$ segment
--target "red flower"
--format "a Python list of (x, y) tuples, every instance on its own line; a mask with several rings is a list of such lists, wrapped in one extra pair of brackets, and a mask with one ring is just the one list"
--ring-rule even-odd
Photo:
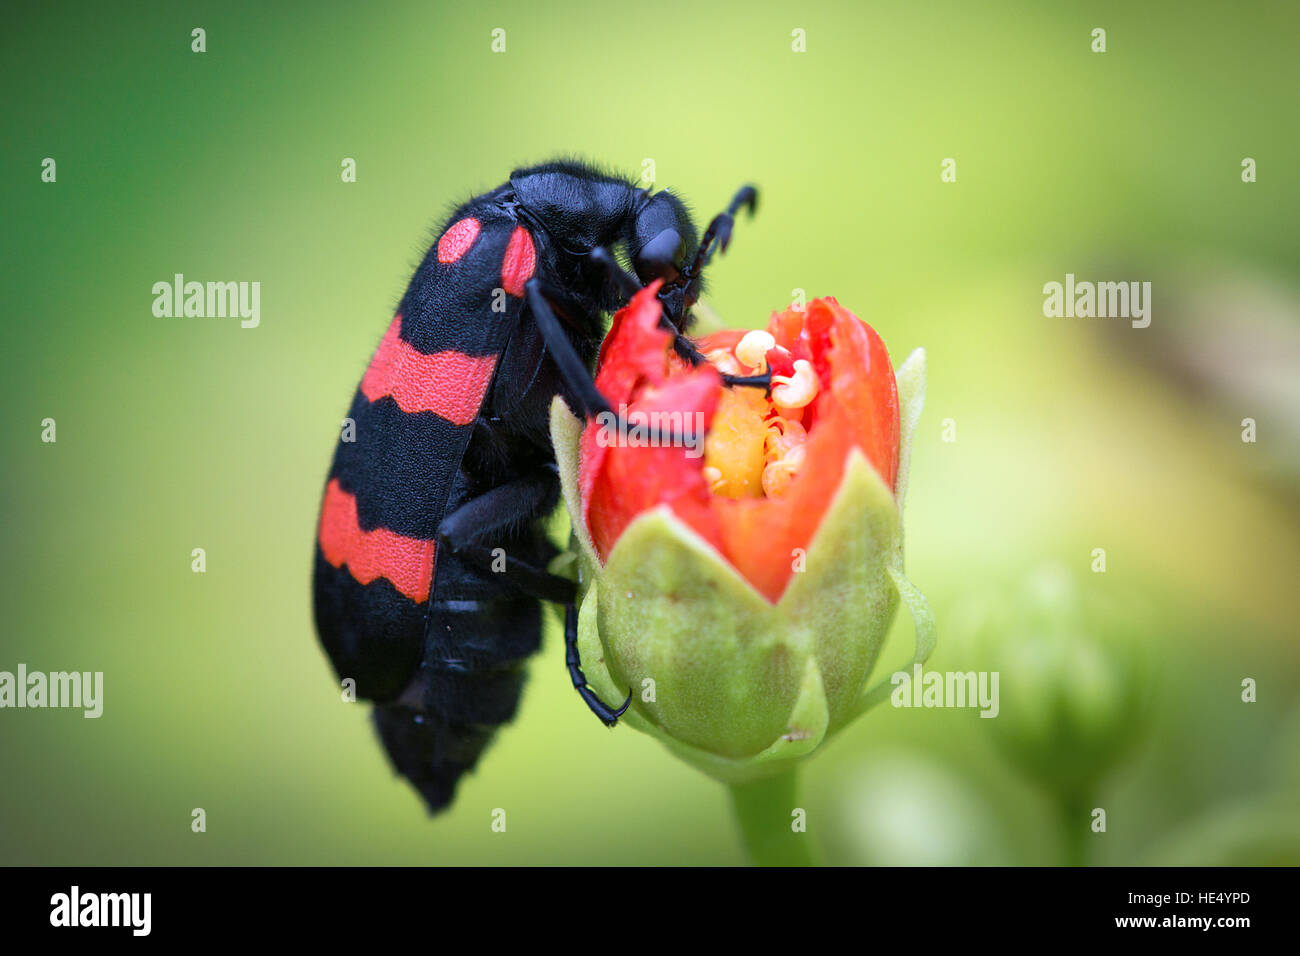
[(895, 490), (899, 458), (899, 408), (894, 372), (884, 345), (875, 331), (831, 298), (813, 300), (804, 311), (792, 309), (772, 317), (767, 330), (774, 344), (758, 333), (732, 330), (703, 338), (698, 347), (725, 371), (747, 374), (770, 365), (776, 382), (771, 399), (756, 387), (725, 388), (714, 365), (691, 368), (674, 355), (671, 334), (659, 326), (658, 282), (650, 284), (616, 315), (601, 351), (596, 384), (616, 409), (625, 404), (630, 420), (646, 413), (679, 412), (685, 431), (697, 411), (710, 426), (704, 456), (691, 456), (683, 446), (635, 447), (601, 441), (599, 425), (588, 425), (581, 440), (580, 479), (583, 516), (601, 561), (606, 560), (625, 528), (641, 513), (663, 504), (720, 552), (769, 602), (777, 602), (792, 576), (794, 548), (807, 548), (840, 484), (849, 451), (857, 446), (891, 490)]

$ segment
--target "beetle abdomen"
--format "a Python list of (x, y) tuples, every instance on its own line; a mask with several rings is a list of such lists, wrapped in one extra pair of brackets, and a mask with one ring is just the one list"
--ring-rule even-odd
[[(477, 466), (466, 453), (476, 432), (491, 433), (492, 425), (480, 416), (509, 336), (522, 311), (523, 285), (536, 269), (536, 249), (530, 234), (494, 203), (480, 198), (458, 213), (418, 269), (356, 392), (329, 475), (320, 517), (315, 564), (315, 613), (318, 632), (340, 679), (354, 679), (357, 697), (376, 701), (375, 721), (391, 761), (419, 790), (432, 811), (447, 805), (461, 775), (475, 764), (497, 726), (514, 717), (524, 680), (524, 663), (540, 644), (539, 602), (508, 591), (493, 575), (438, 550), (438, 531), (445, 516), (496, 481), (510, 480), (495, 462), (491, 468)], [(491, 541), (519, 559), (546, 563), (555, 551), (538, 528), (529, 525)], [(513, 459), (508, 466), (530, 472), (537, 463)]]
[(436, 538), (463, 456), (513, 323), (518, 319), (523, 304), (517, 294), (495, 295), (503, 281), (513, 289), (521, 273), (536, 268), (533, 242), (507, 213), (481, 198), (459, 212), (420, 265), (357, 390), (330, 471), (320, 517), (314, 582), (316, 627), (339, 677), (356, 681), (357, 697), (389, 702), (404, 691), (423, 655), (425, 626), (437, 560)]
[(525, 663), (541, 643), (541, 607), (536, 600), (499, 595), (490, 599), (436, 601), (432, 610), (428, 652), (406, 694), (399, 701), (375, 706), (375, 723), (394, 768), (418, 789), (432, 813), (450, 804), (460, 777), (473, 768), (492, 739), (497, 727), (514, 719), (526, 677)]

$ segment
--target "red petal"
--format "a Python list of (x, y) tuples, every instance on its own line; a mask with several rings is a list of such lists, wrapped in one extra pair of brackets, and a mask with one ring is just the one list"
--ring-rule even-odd
[(775, 346), (767, 351), (766, 356), (767, 363), (774, 375), (789, 376), (793, 374), (794, 370), (793, 357), (788, 350), (780, 346)]
[[(768, 328), (779, 345), (768, 354), (774, 369), (801, 358), (811, 362), (823, 386), (803, 417), (809, 432), (805, 466), (784, 498), (735, 500), (711, 494), (703, 475), (703, 457), (689, 458), (684, 448), (600, 448), (597, 427), (588, 427), (583, 434), (580, 482), (585, 519), (601, 559), (607, 557), (627, 525), (644, 511), (663, 504), (718, 549), (769, 601), (777, 602), (792, 577), (796, 549), (808, 547), (841, 481), (847, 453), (858, 445), (892, 490), (898, 467), (899, 415), (895, 376), (883, 343), (871, 328), (830, 298), (811, 301), (805, 311), (790, 310), (773, 316)], [(659, 411), (700, 412), (710, 421), (717, 404), (721, 379), (712, 365), (690, 370), (671, 357), (671, 334), (660, 327), (656, 283), (639, 293), (628, 307), (618, 313), (603, 346), (597, 384), (613, 405), (628, 404), (630, 413)], [(746, 330), (728, 330), (699, 340), (700, 351), (734, 347)]]
[[(703, 457), (690, 458), (685, 447), (599, 447), (582, 461), (584, 483), (591, 489), (584, 495), (585, 519), (600, 557), (606, 558), (628, 524), (644, 511), (666, 503), (689, 525), (720, 549), (722, 543), (710, 505), (712, 497), (702, 472)], [(652, 412), (680, 412), (687, 416), (700, 415), (699, 422), (706, 427), (716, 407), (720, 384), (719, 374), (711, 366), (686, 373), (661, 386), (644, 389), (629, 408), (629, 417)], [(589, 427), (584, 434), (584, 450), (597, 442), (598, 427)], [(598, 461), (595, 475), (586, 471)]]

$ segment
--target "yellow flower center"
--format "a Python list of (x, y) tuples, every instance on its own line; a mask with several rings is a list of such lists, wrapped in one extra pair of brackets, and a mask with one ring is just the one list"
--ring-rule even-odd
[[(704, 474), (714, 494), (736, 499), (783, 496), (787, 491), (804, 463), (807, 434), (802, 422), (804, 408), (815, 398), (820, 387), (813, 367), (805, 360), (796, 360), (792, 376), (773, 375), (771, 397), (759, 389), (744, 386), (723, 389), (706, 441)], [(767, 352), (776, 345), (769, 333), (753, 331), (743, 337), (733, 350), (715, 349), (705, 356), (722, 372), (738, 375), (759, 374), (767, 370)]]

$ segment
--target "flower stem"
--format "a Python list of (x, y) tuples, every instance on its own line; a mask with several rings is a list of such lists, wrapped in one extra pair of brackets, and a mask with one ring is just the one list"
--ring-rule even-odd
[(750, 857), (755, 864), (762, 866), (808, 866), (817, 864), (811, 838), (802, 826), (796, 827), (802, 818), (802, 813), (797, 817), (793, 812), (799, 808), (796, 797), (797, 785), (797, 770), (792, 767), (778, 774), (730, 787), (733, 804)]
[(1065, 865), (1075, 867), (1088, 865), (1091, 832), (1089, 824), (1091, 801), (1087, 795), (1067, 792), (1058, 797), (1065, 854)]

